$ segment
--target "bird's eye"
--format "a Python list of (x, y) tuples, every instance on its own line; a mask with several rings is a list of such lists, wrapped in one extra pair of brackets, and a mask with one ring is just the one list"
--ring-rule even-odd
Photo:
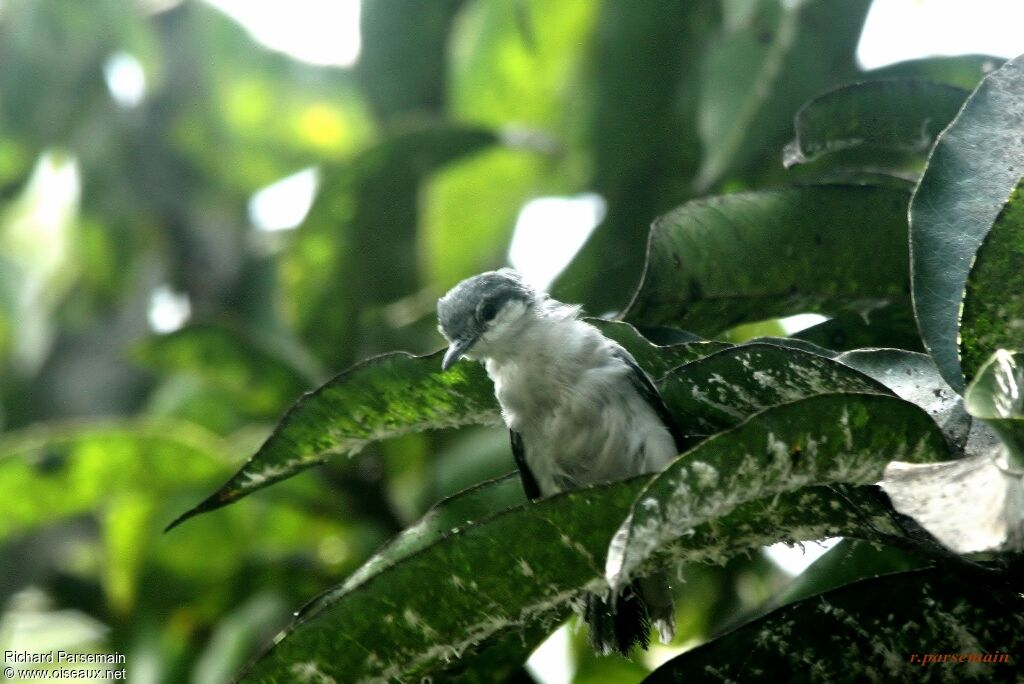
[(487, 301), (480, 307), (479, 317), (482, 322), (488, 322), (494, 319), (497, 314), (498, 307), (494, 301)]

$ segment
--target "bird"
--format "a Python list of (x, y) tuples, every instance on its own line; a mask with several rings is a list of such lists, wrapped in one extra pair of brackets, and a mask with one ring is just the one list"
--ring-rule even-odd
[[(680, 453), (683, 441), (657, 388), (628, 351), (581, 318), (581, 306), (564, 304), (531, 287), (516, 270), (504, 268), (471, 276), (452, 287), (437, 303), (438, 329), (449, 344), (441, 362), (445, 372), (461, 359), (481, 361), (492, 381), (502, 417), (509, 430), (513, 456), (527, 497), (536, 500), (577, 488), (660, 471)], [(667, 575), (659, 572), (635, 580), (615, 595), (587, 594), (581, 606), (593, 650), (604, 655), (617, 652), (627, 657), (634, 644), (646, 650), (651, 626), (667, 644), (674, 635), (674, 607)]]

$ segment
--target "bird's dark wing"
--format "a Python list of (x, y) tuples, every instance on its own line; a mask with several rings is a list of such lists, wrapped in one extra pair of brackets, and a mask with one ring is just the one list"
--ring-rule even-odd
[(658, 390), (649, 376), (637, 363), (630, 353), (624, 349), (618, 348), (612, 353), (616, 358), (624, 362), (631, 371), (630, 378), (634, 387), (638, 392), (648, 403), (663, 422), (675, 441), (677, 449), (682, 452), (686, 445), (686, 441), (676, 425), (674, 420)]
[(516, 432), (510, 429), (509, 433), (513, 455), (517, 466), (526, 496), (531, 500), (536, 500), (540, 498), (541, 494), (539, 486), (534, 476), (527, 463), (525, 453), (525, 447), (523, 443), (522, 436)]

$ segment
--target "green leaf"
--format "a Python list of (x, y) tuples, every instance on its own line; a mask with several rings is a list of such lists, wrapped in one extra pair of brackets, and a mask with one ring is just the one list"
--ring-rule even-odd
[(741, 193), (693, 201), (657, 219), (651, 230), (645, 274), (624, 317), (630, 323), (650, 325), (675, 325), (707, 336), (742, 323), (806, 312), (836, 314), (845, 311), (869, 312), (884, 307), (909, 308), (907, 288), (906, 219), (907, 194), (897, 190), (867, 187), (817, 186), (771, 191)]
[(525, 670), (525, 664), (530, 655), (552, 631), (551, 626), (538, 621), (522, 630), (492, 639), (482, 648), (440, 668), (435, 681), (443, 681), (455, 684), (492, 684), (496, 682), (531, 684), (534, 680)]
[(923, 175), (911, 201), (910, 220), (911, 252), (914, 304), (923, 340), (944, 378), (958, 392), (963, 391), (964, 381), (957, 348), (959, 314), (971, 264), (1011, 191), (1020, 179), (1024, 161), (1020, 122), (1024, 112), (1024, 57), (1018, 57), (987, 77), (969, 98), (954, 121), (940, 136), (933, 149)]
[(828, 394), (811, 397), (767, 409), (727, 432), (719, 433), (684, 454), (650, 482), (638, 498), (609, 552), (606, 574), (611, 586), (620, 588), (659, 547), (686, 534), (697, 525), (721, 517), (742, 503), (772, 496), (811, 485), (834, 483), (869, 483), (877, 480), (888, 462), (897, 459), (908, 461), (941, 460), (947, 455), (944, 437), (925, 412), (912, 404), (893, 397), (864, 394)]
[(767, 408), (811, 396), (834, 392), (860, 392), (889, 394), (885, 386), (841, 364), (815, 354), (767, 343), (751, 343), (720, 351), (680, 367), (666, 376), (660, 385), (661, 393), (674, 418), (688, 439), (685, 448), (692, 446), (705, 437), (734, 427), (751, 416)]
[[(858, 582), (781, 609), (719, 639), (676, 657), (651, 674), (644, 682), (713, 681), (770, 682), (787, 681), (913, 681), (923, 677), (929, 681), (961, 682), (970, 677), (986, 681), (1014, 681), (1019, 673), (1014, 658), (1024, 645), (1024, 627), (1019, 596), (1005, 589), (990, 587), (965, 593), (965, 587), (978, 587), (978, 577), (947, 568), (901, 573)], [(951, 654), (951, 659), (927, 663), (921, 662), (926, 655)], [(987, 662), (966, 662), (972, 657), (988, 656)]]
[(924, 79), (972, 90), (977, 86), (981, 79), (1001, 66), (1006, 60), (1002, 58), (988, 55), (976, 54), (972, 55), (937, 56), (903, 61), (872, 70), (862, 72), (861, 78), (870, 80), (904, 78)]
[[(328, 675), (340, 681), (418, 679), (444, 668), (448, 662), (487, 645), (490, 640), (539, 622), (553, 626), (567, 613), (567, 604), (588, 585), (595, 589), (600, 583), (600, 554), (646, 478), (611, 485), (574, 491), (500, 512), (443, 537), (359, 583), (348, 582), (321, 595), (300, 612), (292, 626), (276, 639), (274, 647), (245, 673), (244, 679), (255, 681), (289, 681), (304, 673)], [(508, 572), (490, 572), (498, 566)]]
[(870, 541), (874, 543), (905, 543), (906, 532), (889, 505), (885, 495), (875, 486), (834, 484), (827, 486), (810, 486), (795, 489), (764, 498), (757, 498), (740, 503), (730, 511), (700, 524), (666, 542), (645, 562), (645, 566), (664, 564), (679, 567), (684, 563), (705, 563), (724, 564), (735, 557), (778, 542), (793, 544), (839, 536)]
[[(333, 454), (354, 454), (371, 442), (427, 430), (475, 424), (497, 424), (500, 420), (492, 384), (481, 364), (462, 362), (446, 373), (441, 371), (442, 350), (426, 356), (414, 356), (402, 352), (387, 354), (362, 361), (298, 400), (283, 417), (272, 434), (236, 474), (215, 493), (171, 523), (168, 530), (199, 513), (214, 510), (235, 501), (256, 490), (326, 461)], [(654, 377), (682, 363), (720, 348), (719, 344), (702, 342), (664, 347), (652, 346), (627, 324), (590, 321), (621, 342)]]
[(703, 87), (700, 104), (699, 127), (704, 156), (696, 184), (699, 189), (707, 190), (732, 169), (738, 169), (776, 153), (788, 136), (793, 114), (801, 104), (821, 91), (850, 79), (856, 72), (854, 56), (862, 25), (870, 4), (867, 0), (857, 0), (839, 3), (817, 0), (790, 4), (769, 0), (759, 2), (754, 14), (739, 27), (727, 32), (710, 46), (703, 65)]
[(503, 477), (478, 484), (441, 501), (429, 509), (417, 523), (405, 529), (390, 541), (345, 581), (343, 589), (350, 590), (403, 559), (458, 531), (469, 524), (526, 502), (521, 481), (517, 472)]
[(4, 513), (0, 518), (0, 540), (73, 515), (102, 510), (121, 495), (131, 496), (141, 493), (155, 500), (175, 491), (206, 485), (227, 470), (226, 447), (214, 437), (190, 424), (164, 421), (135, 423), (113, 422), (86, 424), (49, 424), (9, 433), (0, 438), (0, 479)]
[(706, 356), (730, 348), (731, 344), (715, 341), (699, 341), (670, 344), (652, 344), (630, 324), (617, 321), (605, 321), (588, 317), (587, 322), (597, 327), (603, 335), (617, 342), (629, 351), (638, 363), (652, 378), (659, 379), (674, 368)]
[(312, 372), (299, 370), (293, 362), (260, 342), (237, 331), (217, 325), (194, 324), (168, 334), (152, 338), (139, 345), (136, 356), (141, 362), (157, 370), (182, 372), (196, 375), (225, 391), (250, 415), (259, 416), (276, 415), (308, 387), (315, 383), (311, 380)]
[(943, 431), (952, 446), (961, 451), (965, 447), (971, 425), (970, 417), (964, 408), (962, 400), (942, 378), (931, 358), (926, 355), (897, 349), (865, 349), (847, 352), (836, 357), (836, 361), (849, 366), (873, 378), (890, 389), (899, 397), (915, 404), (928, 412)]
[(870, 81), (841, 87), (812, 99), (797, 112), (794, 122), (795, 138), (784, 150), (784, 163), (787, 167), (811, 161), (829, 153), (863, 147), (923, 154), (929, 150), (935, 138), (953, 119), (969, 94), (967, 90), (948, 85), (920, 80), (900, 80)]
[(856, 312), (846, 312), (824, 322), (795, 333), (794, 338), (810, 341), (831, 350), (851, 350), (870, 347), (898, 348), (913, 351), (924, 351), (911, 307), (897, 310), (889, 308), (871, 312), (867, 318)]
[(1022, 178), (1003, 207), (977, 252), (967, 278), (960, 319), (959, 353), (964, 376), (968, 382), (972, 380), (975, 373), (996, 349), (1024, 350), (1024, 280), (1019, 265), (1024, 262), (1024, 178)]
[(978, 371), (977, 376), (968, 388), (964, 398), (965, 406), (970, 414), (985, 421), (996, 431), (1008, 448), (1010, 457), (1017, 468), (1024, 468), (1024, 352), (1011, 352), (1001, 349), (996, 351)]
[(493, 423), (499, 420), (493, 388), (481, 365), (474, 363), (461, 363), (445, 374), (440, 370), (443, 351), (419, 357), (403, 352), (382, 355), (359, 363), (298, 400), (288, 411), (268, 439), (237, 473), (215, 493), (168, 525), (170, 529), (196, 514), (224, 506), (255, 490), (284, 479), (311, 466), (323, 463), (331, 453), (356, 453), (370, 442), (425, 430), (479, 423)]

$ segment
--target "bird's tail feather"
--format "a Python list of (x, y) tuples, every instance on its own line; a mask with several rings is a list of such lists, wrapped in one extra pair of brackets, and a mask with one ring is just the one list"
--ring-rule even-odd
[(674, 633), (674, 612), (671, 592), (666, 575), (659, 573), (632, 581), (615, 596), (606, 597), (596, 594), (587, 595), (584, 611), (584, 617), (588, 624), (591, 645), (596, 652), (606, 655), (617, 652), (627, 657), (634, 643), (646, 651), (649, 644), (649, 631), (652, 626), (656, 628), (663, 643), (670, 641)]

